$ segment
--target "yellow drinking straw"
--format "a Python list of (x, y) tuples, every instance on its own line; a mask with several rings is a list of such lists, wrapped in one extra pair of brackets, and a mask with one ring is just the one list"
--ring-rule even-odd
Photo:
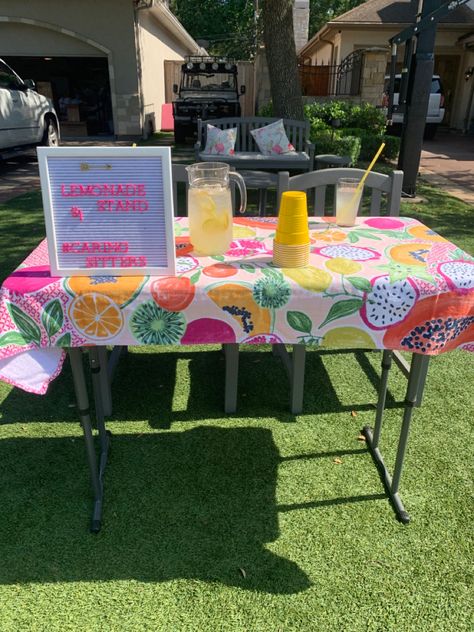
[(382, 142), (380, 146), (370, 164), (363, 175), (352, 197), (347, 205), (344, 209), (349, 208), (354, 202), (363, 186), (365, 181), (385, 146), (385, 142)]

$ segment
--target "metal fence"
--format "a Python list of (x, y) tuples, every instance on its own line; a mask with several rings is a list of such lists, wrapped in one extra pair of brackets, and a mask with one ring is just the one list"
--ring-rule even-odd
[(355, 51), (349, 55), (338, 65), (300, 65), (299, 69), (302, 86), (303, 95), (308, 96), (358, 96), (360, 93), (363, 59), (363, 51)]

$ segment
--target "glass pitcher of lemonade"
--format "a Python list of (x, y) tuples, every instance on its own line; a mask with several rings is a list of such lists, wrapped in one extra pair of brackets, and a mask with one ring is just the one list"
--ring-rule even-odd
[(222, 255), (229, 249), (232, 238), (232, 200), (230, 184), (230, 179), (235, 180), (239, 188), (241, 201), (239, 212), (244, 214), (246, 206), (246, 189), (244, 181), (240, 174), (229, 171), (229, 165), (217, 162), (202, 162), (186, 167), (189, 178), (188, 201), (188, 209), (190, 240), (197, 254), (206, 255)]

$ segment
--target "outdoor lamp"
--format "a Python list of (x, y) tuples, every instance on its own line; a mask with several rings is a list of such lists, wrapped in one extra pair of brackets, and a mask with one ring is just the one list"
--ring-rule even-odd
[(466, 69), (464, 73), (464, 78), (467, 82), (470, 78), (474, 73), (474, 66), (470, 66), (472, 67)]

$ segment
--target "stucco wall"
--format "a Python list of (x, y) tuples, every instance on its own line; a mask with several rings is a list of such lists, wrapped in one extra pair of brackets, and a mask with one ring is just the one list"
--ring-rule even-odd
[(144, 127), (148, 127), (148, 120), (153, 122), (154, 129), (159, 130), (161, 126), (161, 107), (165, 100), (164, 60), (181, 60), (190, 53), (185, 47), (164, 30), (155, 17), (147, 12), (139, 12), (139, 44), (141, 65), (143, 98), (146, 121)]
[[(380, 27), (368, 29), (352, 28), (344, 26), (341, 34), (334, 29), (326, 36), (338, 49), (337, 64), (355, 50), (370, 47), (386, 47), (387, 53), (387, 63), (389, 59), (389, 38), (399, 32), (401, 28), (393, 29)], [(461, 69), (474, 65), (469, 60), (472, 53), (466, 52), (457, 44), (459, 37), (469, 30), (467, 26), (463, 29), (446, 29), (438, 30), (436, 38), (435, 55), (459, 55), (459, 61)], [(463, 129), (469, 97), (469, 85), (464, 81), (463, 72), (459, 72), (454, 93), (454, 104), (451, 117), (450, 125), (457, 129)], [(311, 58), (313, 64), (327, 64), (331, 58), (332, 47), (328, 43), (319, 41), (315, 44), (310, 52), (305, 55)], [(400, 46), (398, 52), (398, 61), (403, 61), (404, 46)], [(372, 86), (375, 95), (376, 86)]]
[[(91, 55), (108, 57), (115, 132), (122, 135), (140, 133), (139, 117), (140, 107), (135, 42), (133, 6), (131, 0), (36, 0), (0, 0), (0, 41), (4, 50), (3, 42), (6, 38), (10, 55), (30, 55), (35, 54), (72, 56)], [(15, 42), (11, 39), (22, 30), (29, 30), (27, 39), (20, 38)], [(18, 27), (17, 21), (23, 25)]]
[(58, 32), (53, 32), (49, 29), (41, 27), (18, 23), (0, 21), (0, 54), (5, 57), (18, 55), (27, 56), (83, 56), (106, 57), (106, 53), (87, 43)]

